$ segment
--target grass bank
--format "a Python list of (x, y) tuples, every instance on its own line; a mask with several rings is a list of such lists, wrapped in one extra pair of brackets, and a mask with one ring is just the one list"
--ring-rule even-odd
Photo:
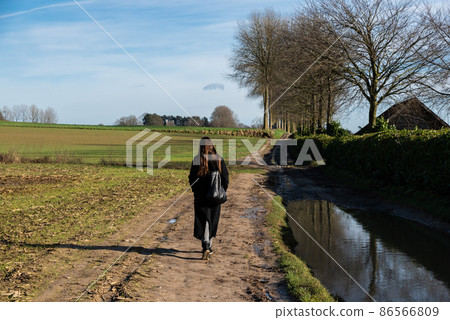
[(291, 252), (296, 243), (288, 224), (287, 220), (287, 216), (283, 208), (281, 197), (277, 196), (274, 199), (278, 204), (271, 200), (267, 205), (269, 212), (266, 218), (270, 234), (275, 250), (279, 257), (279, 263), (284, 272), (290, 293), (300, 301), (307, 302), (330, 302), (335, 301), (324, 286), (320, 282), (320, 281), (311, 274), (311, 271), (301, 259)]

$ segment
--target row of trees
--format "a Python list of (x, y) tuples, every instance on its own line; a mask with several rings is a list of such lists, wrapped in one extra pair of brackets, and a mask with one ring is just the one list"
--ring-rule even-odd
[(302, 130), (314, 131), (330, 123), (340, 107), (352, 105), (368, 108), (369, 124), (374, 128), (378, 106), (385, 101), (415, 96), (440, 99), (444, 101), (450, 97), (449, 81), (450, 49), (450, 12), (428, 8), (421, 2), (414, 0), (315, 0), (307, 3), (288, 19), (269, 9), (253, 12), (246, 21), (239, 23), (235, 35), (235, 44), (230, 62), (233, 71), (230, 75), (240, 86), (248, 88), (250, 97), (262, 98), (264, 110), (264, 129), (276, 125), (284, 129), (298, 127)]
[(168, 115), (159, 115), (155, 113), (151, 114), (147, 113), (142, 116), (142, 121), (139, 121), (137, 117), (133, 115), (122, 117), (115, 122), (115, 125), (126, 126), (136, 126), (140, 125), (151, 126), (162, 126), (166, 125), (185, 126), (218, 127), (245, 127), (244, 125), (240, 124), (237, 117), (233, 111), (226, 106), (217, 106), (211, 115), (210, 122), (206, 117), (200, 118), (199, 116), (187, 117)]
[(7, 106), (3, 106), (0, 110), (0, 120), (12, 121), (16, 121), (38, 123), (57, 123), (57, 116), (56, 112), (53, 108), (49, 107), (45, 109), (40, 109), (34, 104), (29, 106), (24, 104), (20, 105), (14, 105), (11, 109)]
[(200, 118), (199, 116), (187, 117), (168, 115), (163, 115), (161, 116), (155, 113), (151, 114), (146, 113), (143, 118), (143, 124), (150, 126), (162, 126), (170, 123), (177, 126), (209, 126), (209, 122), (206, 117)]
[(115, 123), (115, 125), (120, 126), (137, 126), (142, 124), (135, 115), (131, 115), (129, 116), (125, 116), (118, 119)]

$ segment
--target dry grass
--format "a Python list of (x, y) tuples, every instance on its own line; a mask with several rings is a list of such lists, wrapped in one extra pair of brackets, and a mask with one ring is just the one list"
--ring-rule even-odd
[(82, 157), (74, 155), (66, 151), (56, 152), (53, 157), (47, 156), (42, 156), (34, 158), (27, 157), (22, 155), (16, 151), (9, 151), (5, 153), (0, 153), (0, 163), (6, 164), (19, 163), (45, 163), (76, 164), (82, 164)]
[(6, 153), (0, 153), (0, 163), (20, 163), (22, 162), (22, 158), (21, 157), (17, 152), (10, 151)]

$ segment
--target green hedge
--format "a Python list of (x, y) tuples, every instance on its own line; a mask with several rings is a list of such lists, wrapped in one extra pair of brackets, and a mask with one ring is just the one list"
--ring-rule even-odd
[[(362, 178), (374, 178), (384, 182), (389, 185), (405, 186), (419, 190), (425, 190), (446, 195), (450, 194), (450, 129), (441, 130), (395, 130), (356, 136), (335, 138), (325, 135), (318, 135), (306, 137), (300, 136), (294, 138), (301, 140), (308, 138), (313, 138), (327, 164), (350, 172)], [(295, 152), (298, 154), (301, 144), (299, 142)]]

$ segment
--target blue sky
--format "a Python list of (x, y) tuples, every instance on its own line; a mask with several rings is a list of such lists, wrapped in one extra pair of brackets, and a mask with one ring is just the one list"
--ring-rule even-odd
[[(133, 114), (139, 116), (145, 112), (163, 114), (186, 115), (181, 108), (164, 93), (73, 1), (29, 0), (14, 1), (0, 0), (0, 105), (35, 104), (40, 108), (52, 107), (57, 111), (59, 123), (110, 124), (122, 116)], [(298, 5), (298, 1), (276, 0), (181, 1), (177, 0), (155, 1), (84, 0), (79, 3), (191, 114), (209, 117), (215, 107), (219, 105), (227, 105), (237, 114), (241, 122), (249, 124), (261, 113), (261, 101), (248, 99), (246, 89), (240, 89), (225, 76), (231, 72), (228, 63), (233, 42), (234, 29), (238, 21), (245, 19), (252, 10), (270, 7), (284, 14), (292, 13)], [(366, 123), (366, 111), (343, 116), (342, 121), (346, 127), (355, 130)], [(225, 88), (215, 85), (216, 89), (202, 90), (210, 84), (222, 84)]]
[[(58, 112), (59, 123), (111, 124), (121, 116), (134, 114), (138, 116), (145, 112), (186, 115), (73, 1), (0, 1), (0, 104), (11, 106), (15, 104), (34, 104), (43, 108), (51, 106)], [(79, 1), (82, 6), (153, 76), (160, 82), (189, 113), (209, 117), (216, 106), (225, 104), (235, 111), (242, 122), (249, 123), (260, 114), (260, 101), (248, 99), (246, 89), (240, 89), (225, 76), (230, 72), (228, 65), (233, 39), (233, 31), (238, 21), (244, 19), (252, 10), (269, 6), (284, 13), (291, 12), (295, 7), (295, 1), (147, 1), (140, 0), (127, 1)], [(202, 90), (211, 83), (224, 84), (224, 90)]]

